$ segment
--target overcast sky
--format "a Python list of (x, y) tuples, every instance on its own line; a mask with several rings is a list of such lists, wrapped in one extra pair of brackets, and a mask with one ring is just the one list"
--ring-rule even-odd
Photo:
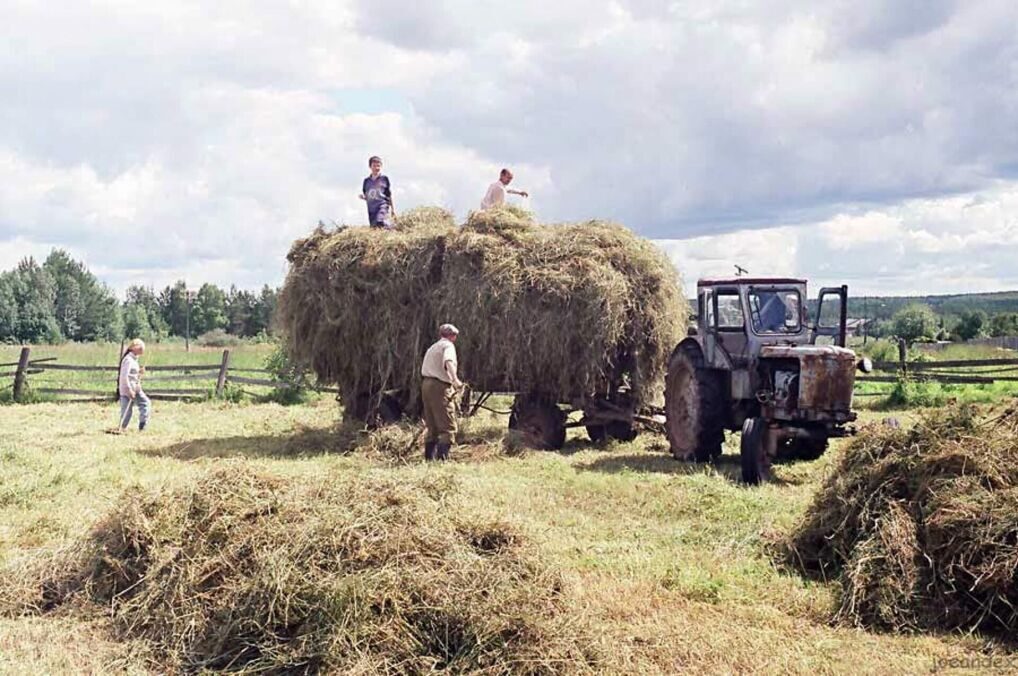
[(834, 0), (716, 0), (700, 2), (568, 0), (385, 2), (366, 0), (244, 3), (0, 1), (0, 269), (58, 246), (67, 249), (118, 291), (135, 282), (159, 287), (179, 278), (251, 287), (282, 282), (288, 245), (321, 219), (364, 224), (365, 206), (357, 197), (369, 154), (383, 155), (398, 208), (438, 203), (464, 217), (505, 164), (532, 198), (520, 201), (545, 221), (610, 218), (662, 243), (691, 285), (697, 276), (729, 274), (737, 262), (757, 274), (801, 274), (820, 284), (846, 281), (856, 294), (1018, 289), (1018, 4), (1012, 0)]

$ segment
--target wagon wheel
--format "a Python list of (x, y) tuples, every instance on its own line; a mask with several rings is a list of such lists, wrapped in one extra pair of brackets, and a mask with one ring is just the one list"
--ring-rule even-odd
[(602, 425), (586, 425), (585, 427), (592, 442), (597, 443), (601, 443), (609, 439), (613, 439), (625, 442), (633, 441), (638, 435), (638, 430), (630, 423), (619, 420), (614, 420)]
[(346, 405), (345, 414), (355, 420), (373, 426), (383, 426), (399, 422), (403, 417), (403, 408), (398, 398), (390, 394), (381, 394), (375, 405), (376, 396), (363, 392), (343, 401)]
[(740, 452), (743, 482), (750, 485), (756, 485), (770, 480), (770, 461), (767, 456), (765, 442), (765, 433), (767, 424), (764, 418), (760, 417), (747, 418), (743, 425)]
[(565, 415), (555, 404), (539, 398), (516, 396), (509, 420), (509, 429), (519, 432), (526, 446), (540, 450), (559, 450), (564, 445), (566, 433), (565, 422)]
[(388, 394), (383, 394), (379, 402), (376, 414), (377, 419), (381, 425), (387, 425), (399, 422), (403, 417), (403, 408), (401, 403), (395, 396)]

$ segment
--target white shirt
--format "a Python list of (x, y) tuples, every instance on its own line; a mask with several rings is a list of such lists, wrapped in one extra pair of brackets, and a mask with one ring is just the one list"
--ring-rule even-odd
[(457, 367), (457, 355), (453, 342), (445, 338), (441, 338), (428, 349), (422, 363), (421, 376), (434, 378), (450, 384), (449, 376), (445, 367), (447, 361), (452, 361), (452, 369), (455, 374)]
[(141, 388), (140, 383), (140, 366), (135, 354), (129, 351), (124, 357), (121, 364), (119, 376), (119, 395), (129, 397), (140, 392)]
[(506, 199), (506, 186), (499, 180), (490, 185), (481, 203), (481, 209), (483, 210), (504, 204)]

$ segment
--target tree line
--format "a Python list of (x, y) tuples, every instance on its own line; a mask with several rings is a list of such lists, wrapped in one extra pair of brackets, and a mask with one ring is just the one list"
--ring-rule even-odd
[[(184, 336), (188, 328), (188, 301), (185, 281), (178, 281), (158, 292), (151, 288), (136, 285), (128, 288), (123, 302), (81, 262), (73, 260), (64, 250), (54, 249), (41, 265), (31, 256), (21, 261), (14, 269), (0, 273), (0, 342), (17, 343), (57, 343), (67, 341), (115, 341), (136, 336), (155, 341), (170, 336)], [(271, 334), (278, 290), (265, 285), (258, 293), (231, 287), (228, 291), (207, 282), (199, 288), (190, 303), (190, 335), (195, 336), (218, 330), (240, 337), (251, 337)]]
[(963, 341), (989, 337), (1012, 336), (1018, 335), (1018, 312), (999, 312), (991, 314), (981, 309), (964, 310), (956, 314), (947, 314), (937, 313), (931, 306), (920, 303), (912, 303), (895, 312), (889, 319), (871, 321), (866, 330), (871, 337), (888, 337), (893, 336), (904, 339), (910, 344), (916, 342), (930, 342), (938, 340)]

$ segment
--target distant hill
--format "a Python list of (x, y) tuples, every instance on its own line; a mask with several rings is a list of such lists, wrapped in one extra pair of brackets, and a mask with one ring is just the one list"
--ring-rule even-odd
[(943, 295), (915, 296), (889, 296), (849, 297), (849, 315), (853, 317), (866, 317), (880, 319), (890, 318), (896, 311), (911, 303), (921, 303), (929, 305), (940, 315), (957, 315), (965, 311), (982, 310), (990, 315), (1005, 312), (1018, 312), (1018, 290), (998, 292)]

